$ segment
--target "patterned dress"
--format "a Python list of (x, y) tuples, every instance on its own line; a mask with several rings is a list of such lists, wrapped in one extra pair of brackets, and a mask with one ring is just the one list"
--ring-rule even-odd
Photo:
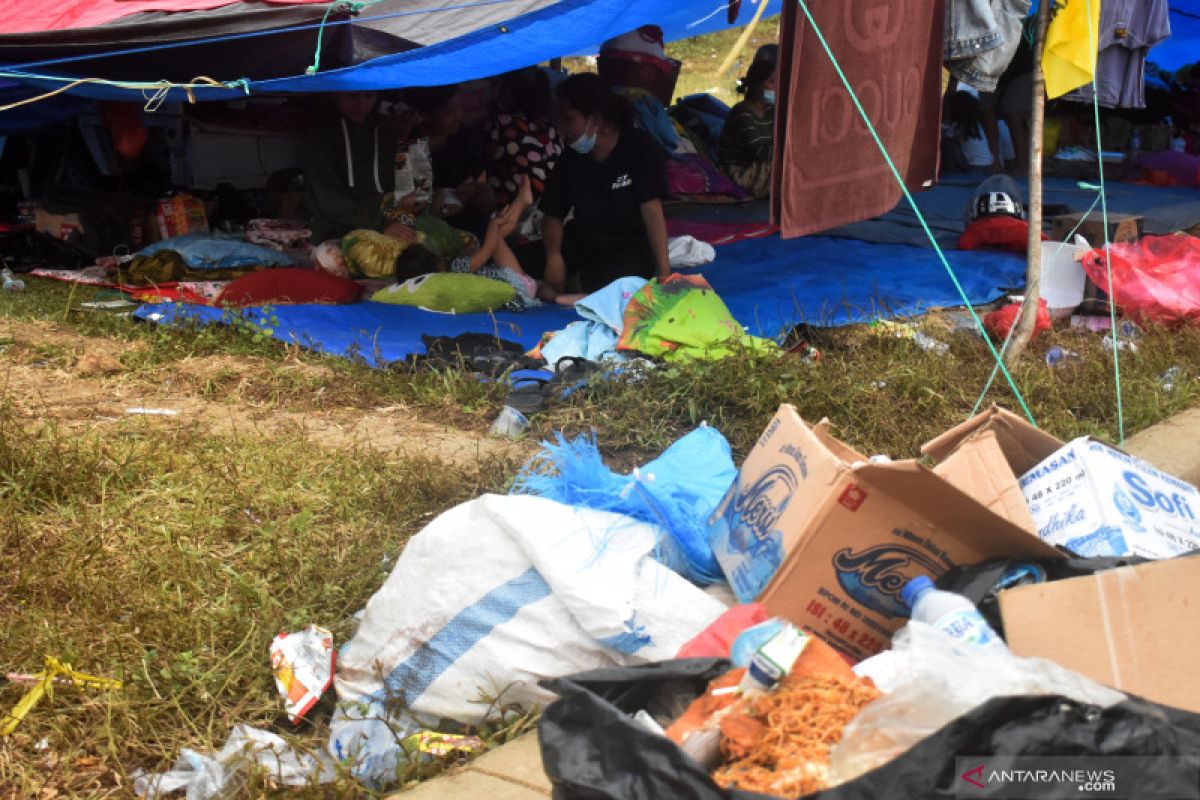
[(562, 150), (561, 141), (554, 126), (543, 120), (530, 120), (518, 113), (499, 113), (490, 127), (489, 134), (491, 145), (491, 165), (488, 170), (489, 182), (495, 193), (499, 208), (512, 200), (518, 189), (515, 179), (518, 175), (528, 175), (535, 201), (544, 189), (546, 180)]

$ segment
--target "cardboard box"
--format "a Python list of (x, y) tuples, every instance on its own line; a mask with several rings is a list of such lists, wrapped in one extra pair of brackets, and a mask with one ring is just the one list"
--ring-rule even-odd
[(1019, 485), (1019, 476), (1025, 474), (1048, 456), (1065, 446), (1062, 441), (1032, 426), (1022, 418), (996, 406), (949, 430), (922, 446), (921, 452), (937, 461), (934, 472), (997, 513), (1029, 532), (1036, 533), (1037, 529)]
[(1193, 556), (1104, 571), (1090, 576), (1018, 587), (1000, 592), (999, 603), (1008, 645), (1015, 655), (1044, 657), (1107, 685), (1164, 704), (1200, 713), (1200, 691), (1196, 690), (1195, 665), (1200, 662), (1200, 639), (1187, 633), (1200, 602), (1200, 557)]
[[(1078, 225), (1077, 233), (1098, 248), (1104, 245), (1104, 219), (1101, 212), (1093, 211), (1085, 217), (1083, 212), (1079, 212), (1057, 216), (1050, 219), (1050, 236), (1053, 241), (1065, 241), (1069, 232)], [(1110, 212), (1108, 216), (1108, 238), (1110, 242), (1136, 242), (1141, 238), (1143, 230), (1143, 216)]]
[(783, 405), (745, 461), (734, 484), (709, 521), (713, 550), (739, 599), (760, 599), (770, 612), (807, 627), (853, 658), (865, 658), (883, 649), (909, 616), (899, 592), (910, 578), (923, 574), (935, 578), (954, 566), (1000, 556), (1043, 558), (1061, 555), (1027, 531), (1000, 516), (915, 461), (874, 464), (829, 434), (827, 423), (810, 430), (791, 405)]
[(1083, 556), (1138, 555), (1150, 558), (1171, 558), (1200, 548), (1200, 493), (1196, 488), (1100, 441), (1083, 436), (1055, 452), (1021, 477), (1020, 485), (1041, 538)]
[(995, 431), (983, 430), (976, 434), (967, 445), (957, 450), (932, 469), (937, 475), (980, 502), (994, 512), (1012, 522), (1031, 534), (1037, 535), (1037, 530), (1022, 492), (1012, 473)]
[[(994, 407), (923, 445), (922, 452), (940, 461), (935, 469), (949, 481), (1027, 530), (1031, 519), (1038, 534), (1050, 544), (1061, 544), (1081, 555), (1115, 553), (1099, 549), (1108, 543), (1119, 555), (1138, 554), (1153, 558), (1170, 557), (1200, 546), (1200, 532), (1194, 514), (1200, 514), (1200, 498), (1194, 487), (1096, 439), (1079, 440), (1083, 457), (1063, 452), (1069, 446), (1002, 408)], [(1014, 493), (1019, 491), (1028, 514), (1023, 514), (1013, 501)], [(1009, 467), (1001, 469), (989, 434)]]

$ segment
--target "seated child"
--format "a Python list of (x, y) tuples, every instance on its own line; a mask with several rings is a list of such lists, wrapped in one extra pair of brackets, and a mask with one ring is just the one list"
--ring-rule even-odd
[[(425, 231), (425, 244), (409, 244), (396, 260), (395, 275), (398, 283), (432, 272), (469, 272), (509, 284), (517, 291), (517, 300), (521, 307), (540, 305), (538, 282), (524, 272), (515, 255), (505, 240), (516, 228), (524, 211), (532, 202), (531, 188), (527, 179), (521, 178), (517, 197), (490, 220), (483, 241), (475, 247), (474, 242), (457, 255), (452, 255), (443, 248), (435, 246), (431, 231)], [(416, 227), (422, 228), (422, 220), (417, 220)]]

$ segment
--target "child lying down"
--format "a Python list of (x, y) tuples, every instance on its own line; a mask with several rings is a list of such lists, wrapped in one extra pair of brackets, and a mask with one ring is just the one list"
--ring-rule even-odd
[(409, 244), (396, 260), (395, 275), (398, 284), (415, 277), (434, 272), (472, 273), (509, 284), (516, 290), (518, 303), (524, 307), (540, 305), (538, 282), (524, 272), (517, 258), (505, 240), (516, 228), (522, 213), (532, 200), (527, 183), (523, 183), (519, 197), (491, 219), (482, 242), (475, 245), (473, 241), (459, 255), (445, 259), (432, 248), (421, 243)]

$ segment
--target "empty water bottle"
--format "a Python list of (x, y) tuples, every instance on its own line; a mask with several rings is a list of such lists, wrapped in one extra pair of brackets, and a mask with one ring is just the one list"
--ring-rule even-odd
[(524, 435), (531, 425), (528, 418), (515, 408), (505, 405), (495, 420), (490, 431), (493, 436), (499, 436), (516, 439)]
[(6, 268), (0, 271), (0, 279), (2, 279), (2, 289), (6, 292), (21, 292), (25, 290), (25, 285), (23, 281), (14, 277), (10, 269)]
[(914, 331), (912, 337), (915, 344), (923, 350), (927, 352), (932, 352), (938, 355), (944, 355), (949, 352), (950, 348), (949, 344), (940, 341), (920, 331)]
[(1054, 345), (1047, 350), (1045, 357), (1045, 363), (1049, 366), (1054, 367), (1059, 366), (1070, 360), (1078, 359), (1079, 354), (1073, 351), (1066, 350), (1058, 345)]
[(908, 581), (901, 593), (902, 599), (911, 610), (911, 619), (929, 624), (966, 644), (991, 650), (1007, 652), (1007, 646), (968, 599), (958, 594), (936, 589), (931, 579), (926, 576), (918, 576)]
[[(1117, 339), (1116, 346), (1119, 351), (1127, 351), (1131, 353), (1138, 353), (1138, 344), (1130, 339)], [(1105, 349), (1111, 352), (1113, 348), (1113, 340), (1110, 336), (1103, 339), (1103, 345)]]
[(1159, 378), (1162, 391), (1167, 393), (1171, 393), (1175, 387), (1175, 383), (1180, 377), (1182, 372), (1181, 368), (1177, 366), (1173, 366), (1164, 372)]

